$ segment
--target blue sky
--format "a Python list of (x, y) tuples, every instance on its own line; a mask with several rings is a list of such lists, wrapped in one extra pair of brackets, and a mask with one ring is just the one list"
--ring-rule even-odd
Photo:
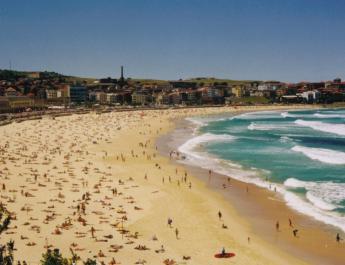
[(292, 81), (311, 80), (327, 80), (337, 77), (345, 78), (345, 1), (339, 0), (256, 0), (92, 0), (0, 0), (0, 68), (8, 68), (11, 59), (13, 69), (24, 70), (49, 70), (72, 75), (96, 77), (111, 76), (118, 77), (120, 65), (124, 65), (126, 75), (131, 77), (171, 79), (207, 76), (236, 79), (248, 79)]

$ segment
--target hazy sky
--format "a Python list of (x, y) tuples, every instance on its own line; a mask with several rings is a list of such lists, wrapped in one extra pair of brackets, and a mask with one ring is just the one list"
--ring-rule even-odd
[(341, 0), (251, 0), (113, 0), (0, 0), (0, 68), (8, 68), (11, 59), (13, 69), (24, 70), (49, 70), (72, 75), (97, 77), (118, 76), (122, 63), (125, 67), (125, 75), (131, 77), (173, 79), (203, 76), (212, 76), (236, 79), (249, 79), (293, 81), (310, 80), (328, 80), (337, 77), (345, 78), (345, 1)]

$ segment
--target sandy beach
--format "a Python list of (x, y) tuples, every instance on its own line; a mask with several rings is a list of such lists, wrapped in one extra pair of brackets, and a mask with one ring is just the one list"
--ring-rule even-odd
[[(9, 231), (0, 239), (2, 243), (12, 238), (15, 242), (15, 261), (25, 261), (29, 264), (39, 264), (43, 252), (48, 248), (59, 248), (65, 257), (70, 257), (70, 248), (84, 260), (94, 258), (105, 264), (266, 264), (345, 264), (344, 243), (337, 244), (334, 239), (333, 230), (289, 209), (279, 198), (271, 199), (274, 195), (268, 191), (249, 185), (250, 193), (246, 193), (247, 184), (234, 181), (231, 188), (234, 192), (223, 192), (219, 185), (225, 180), (223, 176), (218, 176), (218, 182), (211, 186), (203, 180), (205, 171), (178, 164), (161, 154), (165, 142), (156, 143), (156, 139), (176, 129), (176, 121), (195, 115), (207, 115), (229, 112), (264, 110), (269, 108), (265, 107), (243, 107), (235, 109), (230, 107), (171, 110), (151, 110), (127, 112), (95, 113), (52, 118), (46, 115), (43, 119), (14, 123), (0, 127), (0, 177), (1, 201), (12, 214), (13, 219)], [(293, 218), (294, 224), (301, 227), (303, 231), (300, 238), (294, 240), (288, 226), (288, 218)], [(216, 259), (213, 255), (223, 248), (237, 255), (230, 259)], [(281, 232), (275, 232), (275, 219), (281, 220)], [(268, 109), (279, 109), (296, 108), (296, 106), (272, 106)], [(173, 221), (168, 226), (168, 219)], [(218, 211), (222, 213), (219, 219)]]

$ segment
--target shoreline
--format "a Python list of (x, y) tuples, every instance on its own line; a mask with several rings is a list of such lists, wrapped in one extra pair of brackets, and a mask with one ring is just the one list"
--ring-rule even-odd
[[(194, 115), (211, 115), (224, 112), (255, 111), (265, 108), (249, 107), (237, 109), (225, 107), (175, 110), (152, 110), (131, 112), (93, 113), (35, 120), (11, 124), (0, 128), (4, 141), (0, 146), (0, 161), (7, 166), (0, 171), (0, 185), (5, 184), (6, 189), (1, 191), (1, 200), (14, 217), (8, 232), (1, 236), (1, 244), (11, 239), (15, 241), (15, 262), (26, 260), (29, 265), (37, 265), (47, 247), (60, 249), (64, 257), (70, 257), (70, 247), (84, 260), (94, 258), (108, 265), (114, 258), (122, 264), (134, 264), (143, 259), (149, 264), (162, 264), (165, 259), (173, 259), (177, 264), (200, 265), (235, 263), (239, 265), (290, 265), (309, 264), (303, 259), (253, 233), (249, 218), (244, 217), (217, 191), (210, 188), (184, 165), (172, 163), (168, 158), (159, 154), (155, 142), (157, 138), (170, 132), (175, 128), (175, 121)], [(223, 246), (228, 250), (237, 254), (231, 260), (215, 259), (214, 254), (219, 252)], [(84, 203), (87, 210), (80, 212), (77, 206)], [(172, 229), (167, 224), (167, 218), (173, 218)], [(82, 194), (90, 193), (90, 200), (84, 200)], [(220, 221), (216, 213), (221, 210), (223, 215)], [(146, 245), (145, 251), (137, 247)], [(178, 228), (179, 234), (175, 236), (175, 228)], [(334, 246), (330, 244), (329, 249), (335, 250)], [(222, 224), (226, 224), (228, 229), (222, 228)], [(182, 181), (187, 174), (188, 181)]]
[[(229, 186), (228, 176), (220, 173), (213, 172), (211, 182), (208, 176), (208, 169), (189, 164), (175, 159), (171, 159), (172, 163), (185, 166), (194, 176), (203, 181), (208, 188), (222, 194), (223, 198), (229, 202), (238, 212), (240, 216), (249, 221), (253, 233), (257, 235), (270, 243), (279, 245), (285, 251), (292, 253), (298, 257), (314, 264), (342, 264), (345, 258), (345, 254), (341, 253), (343, 247), (339, 244), (335, 242), (335, 234), (342, 229), (315, 219), (314, 217), (301, 213), (287, 205), (282, 194), (273, 191), (259, 186), (255, 184), (242, 181), (235, 178), (231, 178), (231, 183)], [(175, 122), (175, 129), (166, 135), (161, 136), (157, 141), (158, 145), (162, 146), (162, 142), (168, 143), (170, 149), (164, 148), (160, 153), (169, 158), (169, 150), (177, 150), (183, 144), (193, 138), (198, 136), (193, 133), (201, 127), (185, 118)], [(291, 219), (295, 228), (297, 227), (301, 236), (297, 241), (293, 236), (292, 230), (289, 226), (289, 219)], [(280, 222), (282, 233), (277, 234), (275, 230), (275, 219)], [(334, 248), (339, 249), (338, 254), (330, 253), (327, 249)], [(180, 138), (179, 141), (172, 142), (172, 138)], [(243, 111), (233, 116), (249, 112)], [(249, 189), (249, 196), (245, 189)], [(227, 185), (225, 190), (222, 185)], [(272, 212), (277, 210), (277, 214)], [(308, 238), (302, 240), (302, 237)], [(313, 241), (317, 238), (317, 242)], [(340, 233), (344, 234), (342, 230)]]

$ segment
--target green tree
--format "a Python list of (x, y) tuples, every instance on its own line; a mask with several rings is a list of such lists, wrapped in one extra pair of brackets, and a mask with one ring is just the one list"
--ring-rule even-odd
[[(6, 242), (8, 243), (2, 244), (0, 242), (0, 264), (5, 265), (13, 265), (13, 261), (14, 241), (10, 240), (12, 241)], [(10, 224), (11, 218), (11, 217), (9, 213), (5, 207), (0, 203), (0, 237), (3, 232), (7, 230)]]
[(93, 260), (88, 258), (84, 263), (83, 261), (84, 265), (97, 265), (97, 264), (96, 260)]
[(42, 255), (41, 265), (69, 265), (69, 263), (67, 259), (62, 257), (61, 253), (60, 253), (59, 249), (53, 249), (55, 250), (48, 249), (47, 252)]

